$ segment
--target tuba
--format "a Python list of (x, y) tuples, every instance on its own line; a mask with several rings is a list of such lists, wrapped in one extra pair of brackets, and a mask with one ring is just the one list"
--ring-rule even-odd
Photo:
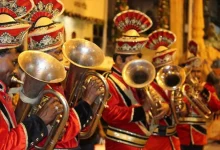
[(151, 95), (153, 94), (151, 93), (148, 85), (154, 80), (155, 76), (156, 73), (155, 68), (149, 61), (142, 59), (138, 59), (129, 62), (125, 65), (122, 71), (122, 76), (124, 81), (130, 86), (134, 88), (141, 89), (141, 90), (145, 97), (145, 99), (149, 105), (150, 107), (150, 115), (152, 118), (159, 113), (157, 110), (160, 106), (160, 102), (158, 98), (154, 98), (156, 97)]
[(70, 65), (65, 85), (65, 93), (68, 100), (68, 103), (70, 107), (72, 107), (76, 106), (83, 92), (83, 87), (89, 82), (90, 82), (91, 77), (95, 76), (101, 80), (103, 84), (104, 91), (105, 92), (96, 98), (96, 99), (92, 105), (92, 110), (95, 115), (90, 122), (87, 127), (83, 129), (80, 133), (80, 138), (82, 139), (86, 139), (92, 136), (95, 131), (96, 128), (101, 117), (102, 111), (103, 111), (106, 104), (107, 98), (108, 100), (109, 88), (106, 79), (100, 74), (94, 71), (95, 67), (99, 66), (104, 60), (104, 54), (102, 50), (95, 44), (89, 41), (82, 39), (72, 39), (64, 43), (62, 50), (64, 55), (70, 63)]
[(173, 114), (174, 123), (179, 123), (177, 116), (177, 113), (179, 113), (183, 107), (182, 97), (181, 88), (184, 82), (185, 82), (186, 74), (184, 69), (178, 66), (174, 65), (168, 65), (163, 67), (158, 71), (158, 72), (156, 76), (156, 80), (159, 85), (164, 89), (170, 91), (171, 91), (171, 102), (170, 102), (172, 114)]
[[(68, 104), (66, 100), (60, 93), (53, 90), (43, 90), (46, 84), (51, 83), (57, 83), (62, 81), (65, 79), (66, 75), (64, 68), (60, 62), (53, 57), (43, 52), (35, 51), (24, 51), (19, 55), (18, 60), (19, 65), (24, 72), (25, 76), (24, 82), (20, 81), (14, 77), (12, 77), (12, 81), (24, 84), (23, 85), (20, 92), (20, 99), (17, 106), (15, 111), (16, 115), (17, 122), (22, 122), (30, 113), (40, 102), (42, 98), (45, 94), (50, 94), (54, 95), (58, 98), (64, 109), (61, 118), (59, 122), (56, 120), (53, 122), (54, 126), (49, 134), (46, 142), (44, 147), (39, 147), (35, 146), (36, 149), (41, 149), (52, 150), (58, 140), (59, 136), (62, 132), (68, 119), (69, 113), (69, 109)], [(58, 115), (57, 118), (60, 118)], [(30, 145), (33, 146), (35, 145)]]
[(191, 77), (193, 76), (189, 73), (187, 76), (187, 78), (188, 84), (184, 84), (182, 88), (182, 92), (183, 94), (189, 101), (192, 105), (195, 110), (203, 117), (206, 119), (207, 119), (211, 116), (212, 112), (211, 111), (207, 106), (205, 102), (201, 96), (200, 97), (199, 80), (195, 77)]

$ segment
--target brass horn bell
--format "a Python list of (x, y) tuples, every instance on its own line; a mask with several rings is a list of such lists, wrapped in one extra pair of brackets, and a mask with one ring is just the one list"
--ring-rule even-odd
[(129, 62), (125, 65), (122, 71), (122, 76), (125, 82), (130, 86), (136, 88), (143, 88), (150, 84), (154, 79), (155, 77), (155, 69), (153, 65), (149, 62), (146, 60), (141, 59), (137, 59)]
[(104, 61), (104, 56), (105, 58), (103, 51), (95, 44), (89, 41), (82, 39), (72, 39), (64, 43), (63, 48), (63, 53), (65, 57), (66, 57), (68, 61), (77, 66), (83, 68), (90, 68), (98, 66)]

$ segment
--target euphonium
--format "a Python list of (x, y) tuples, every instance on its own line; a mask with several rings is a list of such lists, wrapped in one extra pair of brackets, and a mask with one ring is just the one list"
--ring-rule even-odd
[(190, 73), (187, 77), (187, 81), (189, 82), (188, 84), (184, 84), (183, 88), (182, 86), (182, 91), (183, 95), (187, 97), (188, 101), (189, 100), (193, 107), (196, 111), (197, 112), (203, 117), (207, 119), (209, 118), (212, 113), (205, 102), (207, 100), (203, 100), (203, 99), (200, 95), (201, 90), (200, 92), (198, 85), (199, 87), (199, 82), (197, 78), (196, 77), (192, 77), (192, 76)]
[(63, 53), (64, 55), (70, 63), (70, 68), (69, 66), (68, 74), (65, 85), (65, 93), (68, 100), (69, 106), (72, 107), (76, 105), (81, 97), (83, 92), (83, 88), (90, 79), (92, 76), (96, 76), (98, 78), (102, 81), (104, 90), (104, 94), (100, 95), (94, 102), (92, 105), (93, 114), (96, 114), (90, 122), (87, 128), (83, 128), (85, 129), (80, 132), (80, 138), (82, 139), (86, 139), (93, 135), (94, 132), (97, 126), (99, 121), (106, 102), (108, 98), (109, 87), (108, 86), (107, 82), (104, 77), (100, 74), (94, 71), (95, 67), (100, 65), (104, 60), (104, 54), (102, 50), (95, 44), (89, 41), (82, 39), (72, 39), (64, 43), (63, 48)]
[[(63, 106), (63, 111), (62, 116), (59, 122), (54, 121), (55, 127), (54, 126), (48, 136), (47, 140), (43, 148), (38, 149), (52, 150), (57, 142), (59, 137), (63, 130), (68, 119), (69, 113), (69, 109), (68, 104), (66, 100), (60, 93), (53, 90), (43, 90), (47, 83), (56, 83), (60, 82), (64, 80), (66, 76), (65, 70), (61, 63), (53, 57), (43, 52), (35, 51), (24, 51), (19, 55), (18, 60), (19, 65), (24, 72), (25, 73), (25, 77), (22, 88), (20, 92), (20, 99), (16, 108), (16, 117), (18, 122), (22, 122), (26, 116), (30, 113), (31, 109), (40, 103), (42, 97), (46, 94), (50, 94), (55, 95)], [(12, 81), (16, 81), (22, 84), (22, 82), (14, 78), (13, 76)], [(37, 148), (39, 147), (34, 147)]]
[(163, 67), (158, 71), (158, 72), (156, 76), (156, 80), (159, 85), (164, 89), (170, 91), (171, 91), (171, 100), (170, 98), (171, 109), (174, 119), (174, 123), (176, 123), (177, 124), (179, 122), (177, 117), (177, 113), (180, 112), (183, 106), (181, 90), (181, 87), (185, 81), (186, 75), (185, 70), (182, 68), (178, 66), (174, 65), (168, 65)]
[(148, 85), (154, 80), (155, 76), (155, 67), (149, 61), (142, 59), (138, 59), (129, 62), (125, 65), (122, 71), (122, 76), (124, 81), (130, 86), (134, 88), (140, 89), (144, 92), (143, 94), (145, 95), (145, 99), (149, 105), (150, 109), (150, 112), (152, 117), (158, 114), (159, 113), (157, 110), (160, 106), (160, 102), (151, 92)]

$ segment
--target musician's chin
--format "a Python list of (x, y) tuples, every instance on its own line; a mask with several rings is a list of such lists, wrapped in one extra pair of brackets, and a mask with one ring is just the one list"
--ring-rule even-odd
[(20, 84), (12, 82), (11, 81), (9, 88), (19, 87), (20, 85)]

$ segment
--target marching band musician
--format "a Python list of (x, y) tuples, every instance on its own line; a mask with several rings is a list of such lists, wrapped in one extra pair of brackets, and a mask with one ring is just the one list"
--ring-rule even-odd
[(25, 35), (30, 27), (30, 24), (21, 24), (15, 20), (25, 15), (33, 8), (33, 4), (31, 0), (17, 0), (13, 1), (6, 1), (2, 2), (0, 7), (1, 11), (0, 16), (1, 23), (0, 24), (0, 61), (0, 84), (1, 88), (0, 93), (0, 150), (7, 150), (11, 149), (22, 150), (27, 149), (28, 145), (36, 139), (40, 140), (47, 135), (48, 131), (46, 125), (50, 123), (62, 110), (60, 108), (59, 112), (54, 109), (55, 106), (62, 108), (62, 105), (61, 105), (53, 99), (44, 106), (37, 115), (32, 115), (24, 120), (22, 123), (17, 124), (11, 99), (7, 93), (9, 88), (11, 84), (11, 80), (12, 76), (16, 76), (18, 73), (17, 58), (19, 53), (18, 48), (22, 43)]
[[(56, 17), (62, 13), (64, 9), (63, 5), (60, 1), (56, 0), (50, 1), (52, 0), (34, 0), (35, 5), (35, 9), (33, 9), (28, 16), (24, 19), (28, 21), (33, 25), (29, 32), (28, 37), (28, 45), (30, 50), (35, 50), (42, 51), (49, 54), (54, 57), (60, 61), (64, 60), (63, 59), (62, 51), (61, 47), (63, 43), (64, 27), (61, 23), (55, 23), (51, 20)], [(88, 124), (92, 117), (92, 110), (90, 106), (98, 95), (103, 92), (93, 87), (100, 87), (100, 83), (94, 80), (94, 81), (89, 83), (87, 86), (83, 96), (82, 97), (82, 101), (79, 102), (78, 105), (71, 109), (68, 121), (66, 127), (64, 130), (63, 136), (58, 142), (54, 148), (64, 148), (79, 149), (78, 144), (76, 137), (79, 133), (82, 128)], [(47, 85), (46, 89), (51, 88), (59, 92), (64, 96), (64, 91), (63, 87), (61, 83), (51, 84)], [(42, 142), (37, 146), (41, 146), (44, 142)]]
[[(155, 67), (158, 73), (159, 69), (167, 65), (172, 65), (173, 61), (173, 58), (176, 50), (174, 47), (173, 49), (167, 48), (174, 43), (176, 39), (175, 34), (170, 31), (163, 29), (158, 29), (160, 30), (155, 30), (155, 31), (148, 35), (148, 40), (145, 47), (151, 50), (156, 50), (155, 56), (153, 58), (152, 62)], [(171, 111), (168, 109), (167, 113), (163, 118), (159, 120), (159, 124), (152, 134), (149, 138), (147, 143), (145, 147), (148, 150), (180, 150), (180, 143), (176, 133), (176, 126), (173, 120)], [(164, 89), (158, 85), (156, 81), (150, 84), (149, 88), (151, 95), (156, 95), (157, 99), (162, 102), (162, 104), (166, 104), (166, 103), (170, 104), (170, 100), (169, 93)], [(168, 106), (164, 105), (163, 107), (167, 107)]]
[(138, 56), (145, 43), (146, 38), (140, 37), (139, 33), (144, 32), (153, 25), (149, 17), (142, 13), (138, 11), (134, 10), (128, 10), (120, 13), (114, 18), (114, 22), (117, 28), (122, 31), (123, 35), (122, 37), (116, 40), (116, 49), (113, 58), (115, 64), (113, 65), (110, 73), (106, 73), (107, 82), (109, 83), (110, 98), (107, 103), (108, 107), (104, 109), (102, 116), (108, 125), (106, 141), (106, 150), (124, 149), (128, 150), (132, 150), (145, 149), (144, 147), (150, 134), (147, 127), (146, 120), (145, 111), (149, 110), (147, 103), (138, 96), (137, 89), (131, 87), (126, 84), (122, 77), (122, 71), (125, 65), (129, 62), (135, 59), (138, 59)]
[[(207, 144), (206, 129), (205, 124), (206, 126), (206, 118), (200, 114), (194, 109), (192, 105), (186, 97), (184, 97), (184, 100), (187, 105), (187, 110), (188, 114), (184, 117), (180, 117), (180, 123), (177, 127), (177, 131), (180, 139), (181, 145), (181, 149), (184, 150), (202, 150), (204, 145)], [(189, 49), (191, 53), (190, 57), (184, 63), (185, 66), (189, 66), (192, 67), (191, 74), (190, 72), (191, 76), (188, 75), (189, 79), (188, 77), (185, 82), (190, 84), (190, 80), (192, 78), (197, 78), (198, 82), (198, 83), (194, 84), (194, 90), (198, 90), (202, 99), (202, 104), (209, 107), (207, 108), (214, 112), (220, 110), (220, 102), (216, 94), (216, 92), (213, 86), (209, 83), (201, 83), (201, 77), (202, 63), (201, 58), (197, 56), (198, 46), (198, 44), (194, 41), (190, 41), (189, 44)]]
[(218, 58), (213, 61), (211, 66), (212, 70), (208, 75), (206, 81), (208, 83), (214, 86), (214, 87), (216, 91), (216, 95), (217, 93), (218, 98), (220, 98), (220, 58)]

